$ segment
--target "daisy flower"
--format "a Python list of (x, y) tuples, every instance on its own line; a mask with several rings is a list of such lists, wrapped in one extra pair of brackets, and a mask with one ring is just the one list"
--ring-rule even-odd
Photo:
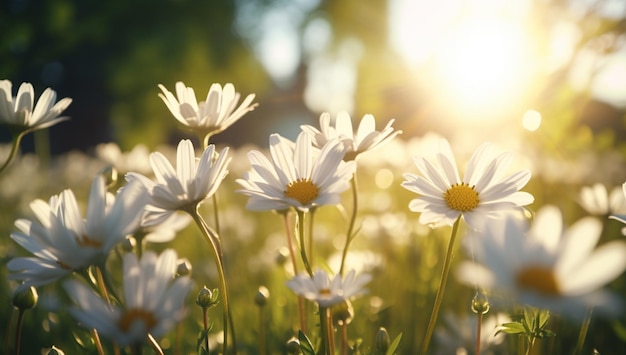
[(94, 293), (85, 285), (75, 280), (69, 280), (63, 285), (71, 299), (78, 305), (69, 310), (73, 317), (83, 326), (90, 329), (96, 329), (102, 335), (122, 346), (142, 344), (146, 339), (148, 334), (157, 337), (167, 334), (184, 316), (184, 301), (192, 286), (192, 282), (189, 277), (184, 276), (175, 278), (177, 257), (175, 250), (167, 249), (158, 256), (153, 252), (146, 252), (140, 260), (132, 252), (123, 256), (123, 306), (111, 305)]
[(495, 215), (510, 209), (532, 203), (534, 199), (529, 193), (519, 191), (530, 180), (530, 172), (526, 170), (519, 171), (512, 175), (503, 177), (503, 171), (508, 165), (511, 159), (511, 153), (503, 153), (494, 157), (492, 144), (484, 143), (475, 151), (470, 160), (462, 180), (454, 156), (447, 140), (442, 138), (439, 142), (439, 149), (433, 162), (420, 156), (413, 159), (422, 176), (408, 173), (404, 174), (406, 181), (402, 182), (403, 187), (418, 194), (418, 197), (412, 200), (409, 205), (410, 210), (421, 213), (419, 221), (423, 224), (450, 225), (461, 215), (467, 224), (473, 228), (478, 227), (482, 217)]
[(176, 92), (176, 97), (162, 85), (158, 85), (162, 92), (158, 95), (163, 101), (174, 116), (180, 123), (196, 132), (202, 137), (210, 136), (222, 132), (238, 120), (245, 114), (255, 109), (257, 104), (251, 104), (255, 97), (255, 94), (249, 94), (237, 108), (240, 97), (240, 93), (236, 92), (233, 84), (229, 83), (223, 86), (216, 84), (212, 84), (210, 88), (205, 101), (197, 102), (194, 89), (190, 87), (186, 87), (184, 83), (179, 81), (175, 84)]
[(312, 135), (314, 145), (319, 148), (325, 145), (329, 140), (338, 139), (343, 143), (346, 148), (346, 156), (343, 158), (347, 161), (355, 159), (360, 154), (386, 144), (403, 131), (393, 129), (392, 125), (395, 120), (391, 119), (381, 131), (376, 131), (375, 126), (375, 120), (373, 115), (369, 114), (364, 115), (356, 131), (353, 130), (352, 120), (347, 112), (342, 111), (337, 114), (336, 118), (333, 122), (329, 113), (322, 113), (320, 117), (320, 130), (310, 125), (302, 125), (300, 129)]
[(598, 183), (591, 186), (583, 186), (579, 195), (579, 203), (583, 209), (592, 215), (599, 216), (604, 216), (612, 214), (622, 214), (626, 212), (626, 199), (622, 187), (620, 186), (615, 187), (609, 192), (604, 184)]
[(269, 138), (271, 161), (258, 151), (252, 151), (247, 154), (252, 166), (252, 171), (244, 175), (244, 178), (236, 180), (244, 189), (237, 191), (250, 196), (246, 207), (251, 210), (285, 210), (291, 207), (304, 211), (323, 205), (336, 204), (340, 203), (340, 194), (349, 188), (349, 182), (355, 170), (355, 162), (343, 162), (345, 150), (340, 142), (336, 140), (329, 141), (319, 152), (312, 146), (311, 138), (306, 132), (301, 132), (297, 138), (295, 144), (277, 134), (272, 134)]
[(199, 203), (213, 195), (219, 187), (222, 181), (228, 173), (227, 166), (231, 159), (228, 155), (228, 147), (224, 148), (220, 153), (216, 153), (214, 145), (209, 145), (204, 151), (197, 162), (193, 145), (190, 140), (183, 140), (178, 143), (176, 168), (174, 168), (164, 155), (158, 152), (150, 153), (150, 162), (156, 178), (156, 182), (138, 173), (130, 172), (125, 175), (128, 181), (139, 180), (146, 188), (150, 197), (150, 202), (146, 209), (146, 214), (143, 221), (144, 225), (152, 225), (160, 223), (169, 217), (174, 211), (195, 208)]
[(356, 277), (356, 273), (353, 269), (346, 275), (344, 279), (338, 274), (332, 277), (322, 270), (316, 270), (311, 277), (307, 272), (300, 274), (287, 281), (287, 286), (296, 294), (316, 303), (321, 307), (327, 308), (345, 301), (355, 296), (361, 295), (367, 291), (363, 286), (371, 280), (370, 274), (361, 274)]
[(498, 302), (524, 304), (576, 317), (582, 318), (586, 307), (599, 307), (613, 310), (619, 303), (601, 288), (619, 276), (626, 268), (626, 243), (619, 241), (606, 243), (596, 248), (602, 229), (602, 224), (598, 219), (591, 217), (580, 219), (567, 229), (563, 227), (561, 211), (553, 206), (545, 206), (538, 211), (530, 228), (525, 220), (513, 214), (508, 215), (505, 219), (488, 221), (484, 233), (473, 233), (469, 235), (476, 247), (474, 251), (476, 259), (483, 265), (467, 262), (463, 263), (458, 271), (458, 276), (461, 281), (491, 290), (493, 294), (489, 299)]
[(137, 183), (128, 183), (115, 197), (106, 191), (104, 178), (98, 175), (92, 183), (85, 219), (81, 216), (76, 198), (71, 190), (65, 190), (60, 194), (51, 197), (48, 202), (36, 200), (29, 204), (35, 216), (34, 220), (19, 219), (14, 223), (19, 231), (10, 234), (13, 240), (35, 256), (29, 257), (18, 257), (9, 261), (7, 267), (12, 273), (8, 278), (22, 281), (26, 284), (36, 286), (50, 283), (68, 274), (105, 261), (109, 251), (129, 234), (137, 228), (146, 199), (143, 187)]
[(131, 151), (123, 152), (119, 146), (115, 143), (103, 143), (96, 146), (95, 151), (98, 158), (112, 166), (122, 174), (133, 171), (143, 174), (150, 174), (152, 171), (149, 161), (149, 156), (150, 152), (146, 146), (142, 144), (139, 144), (133, 147)]
[(0, 124), (6, 125), (13, 131), (22, 132), (50, 127), (55, 124), (68, 118), (58, 116), (71, 104), (72, 99), (68, 98), (64, 98), (55, 103), (56, 99), (56, 92), (48, 88), (43, 92), (35, 105), (35, 97), (33, 85), (29, 83), (22, 83), (18, 90), (17, 96), (12, 96), (12, 83), (8, 80), (0, 80)]

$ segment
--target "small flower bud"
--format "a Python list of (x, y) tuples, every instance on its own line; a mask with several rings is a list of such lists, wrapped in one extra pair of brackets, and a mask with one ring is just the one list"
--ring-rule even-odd
[(132, 237), (126, 237), (121, 243), (122, 250), (127, 253), (132, 253), (137, 243), (136, 239)]
[(390, 339), (389, 335), (387, 331), (384, 327), (380, 327), (375, 337), (374, 347), (375, 349), (375, 354), (385, 354), (389, 348), (390, 344)]
[(65, 353), (60, 349), (55, 346), (51, 346), (53, 347), (45, 354), (48, 355), (65, 355)]
[(275, 261), (277, 265), (284, 265), (287, 261), (289, 258), (289, 250), (285, 247), (280, 247), (282, 248), (278, 249)]
[(177, 274), (180, 276), (187, 276), (191, 274), (192, 270), (192, 266), (188, 259), (184, 258), (182, 258), (177, 261)]
[(339, 325), (347, 325), (351, 323), (353, 319), (354, 315), (354, 310), (350, 301), (346, 300), (342, 302), (332, 306), (332, 316), (335, 323)]
[(292, 337), (287, 341), (286, 345), (286, 349), (289, 354), (299, 354), (301, 353), (300, 342), (296, 337)]
[(266, 305), (268, 300), (270, 296), (269, 290), (264, 286), (260, 286), (256, 295), (255, 296), (255, 302), (257, 306), (262, 307)]
[(478, 291), (474, 297), (471, 302), (471, 308), (474, 313), (479, 314), (486, 314), (490, 309), (490, 305), (488, 299), (484, 293), (485, 292), (483, 292)]
[(12, 300), (12, 305), (21, 310), (33, 309), (36, 305), (38, 300), (38, 294), (35, 287), (31, 286), (27, 287), (21, 286), (16, 289), (13, 295)]
[(100, 170), (100, 175), (102, 175), (103, 176), (105, 180), (105, 184), (107, 188), (111, 188), (115, 186), (117, 184), (118, 180), (118, 172), (116, 168), (112, 166), (108, 166)]
[(216, 305), (219, 301), (218, 302), (219, 290), (215, 289), (211, 291), (204, 285), (198, 294), (196, 300), (196, 304), (203, 308), (210, 308)]

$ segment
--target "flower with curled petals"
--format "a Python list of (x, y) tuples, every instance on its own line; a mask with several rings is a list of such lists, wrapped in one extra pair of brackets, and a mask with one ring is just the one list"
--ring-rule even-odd
[(190, 278), (186, 276), (175, 278), (177, 262), (176, 251), (168, 249), (157, 256), (154, 252), (148, 251), (139, 259), (132, 252), (123, 256), (123, 281), (124, 307), (109, 304), (103, 299), (94, 293), (85, 285), (75, 280), (70, 280), (63, 284), (71, 299), (76, 303), (75, 307), (70, 308), (70, 313), (81, 325), (89, 329), (96, 329), (99, 333), (122, 346), (142, 344), (146, 341), (149, 334), (157, 338), (168, 333), (184, 316), (184, 301), (193, 284)]
[(369, 114), (364, 115), (356, 131), (353, 130), (353, 124), (350, 116), (346, 111), (342, 111), (337, 114), (336, 118), (333, 122), (329, 113), (322, 113), (320, 116), (320, 130), (310, 125), (302, 125), (300, 129), (312, 135), (314, 145), (319, 148), (325, 145), (329, 140), (336, 139), (340, 140), (346, 148), (346, 154), (344, 158), (347, 161), (355, 159), (360, 154), (383, 145), (397, 136), (403, 131), (393, 129), (392, 125), (395, 120), (391, 119), (381, 131), (376, 131), (375, 126), (375, 120), (373, 115)]
[(343, 162), (345, 149), (339, 141), (332, 140), (322, 147), (321, 151), (316, 151), (312, 145), (311, 138), (307, 133), (301, 131), (295, 144), (277, 134), (271, 134), (270, 139), (270, 149), (271, 161), (258, 151), (252, 151), (247, 154), (252, 166), (252, 170), (236, 181), (244, 188), (238, 191), (250, 197), (246, 207), (251, 210), (274, 210), (281, 211), (293, 207), (299, 210), (304, 211), (323, 205), (336, 204), (340, 203), (340, 194), (348, 188), (356, 166), (353, 161), (349, 162)]
[(255, 109), (258, 104), (251, 104), (255, 97), (255, 94), (249, 94), (237, 108), (240, 97), (240, 93), (236, 92), (233, 84), (228, 83), (223, 86), (215, 83), (211, 85), (205, 101), (197, 101), (193, 87), (186, 87), (184, 83), (179, 81), (175, 84), (176, 92), (176, 96), (166, 89), (163, 85), (159, 84), (158, 86), (162, 92), (159, 96), (167, 106), (176, 119), (182, 124), (197, 133), (199, 137), (207, 139), (213, 135), (222, 132), (238, 120), (245, 114)]
[(98, 176), (92, 183), (85, 219), (81, 215), (76, 198), (71, 190), (65, 190), (60, 194), (51, 197), (48, 202), (37, 200), (33, 201), (30, 206), (35, 216), (35, 220), (19, 219), (14, 223), (19, 231), (10, 234), (12, 239), (35, 256), (29, 257), (18, 257), (9, 261), (7, 267), (12, 273), (8, 278), (22, 281), (26, 284), (37, 286), (50, 283), (72, 272), (82, 270), (92, 265), (99, 265), (105, 261), (110, 250), (138, 227), (146, 198), (145, 191), (139, 183), (130, 182), (120, 190), (116, 196), (106, 191), (105, 182), (103, 176)]
[(12, 96), (12, 83), (8, 80), (0, 80), (0, 124), (8, 126), (11, 131), (20, 133), (49, 127), (59, 122), (67, 119), (67, 117), (58, 117), (71, 103), (73, 99), (65, 98), (56, 103), (56, 92), (48, 87), (39, 98), (36, 104), (33, 85), (29, 83), (22, 83), (18, 90), (17, 96)]
[(567, 228), (563, 224), (561, 211), (555, 206), (547, 205), (538, 210), (530, 226), (527, 220), (511, 213), (504, 218), (486, 222), (484, 231), (471, 233), (468, 237), (478, 263), (466, 262), (459, 265), (457, 276), (462, 282), (489, 290), (494, 304), (519, 305), (528, 305), (542, 309), (546, 309), (580, 320), (589, 306), (603, 311), (614, 312), (620, 307), (620, 301), (602, 288), (622, 274), (626, 268), (626, 242), (619, 240), (609, 242), (596, 247), (602, 233), (602, 223), (594, 217), (584, 217)]
[(351, 270), (344, 278), (339, 274), (332, 277), (322, 270), (317, 270), (311, 275), (304, 273), (300, 274), (287, 281), (287, 286), (296, 294), (316, 303), (321, 307), (330, 307), (366, 292), (364, 285), (368, 283), (371, 279), (371, 275), (367, 274), (361, 274), (357, 276), (355, 271)]
[(175, 169), (163, 154), (156, 152), (150, 154), (150, 161), (156, 180), (156, 182), (140, 174), (132, 172), (126, 174), (127, 181), (140, 180), (146, 188), (150, 198), (149, 206), (146, 206), (146, 213), (143, 223), (148, 226), (160, 223), (170, 217), (173, 211), (195, 209), (204, 200), (212, 196), (218, 189), (222, 181), (228, 173), (227, 167), (231, 159), (228, 155), (228, 147), (225, 147), (218, 155), (213, 144), (207, 146), (197, 162), (193, 145), (190, 140), (185, 139), (180, 141), (177, 148), (177, 160)]
[(482, 144), (474, 153), (469, 162), (462, 180), (448, 140), (441, 138), (439, 142), (439, 149), (436, 156), (436, 160), (430, 161), (422, 157), (416, 157), (414, 161), (423, 176), (407, 173), (403, 176), (407, 179), (402, 183), (403, 187), (419, 195), (411, 201), (409, 207), (413, 212), (421, 212), (420, 223), (424, 224), (445, 225), (450, 225), (461, 216), (470, 227), (477, 228), (485, 216), (496, 215), (516, 207), (528, 205), (534, 201), (533, 195), (520, 191), (530, 179), (530, 172), (526, 170), (519, 171), (503, 178), (503, 171), (511, 160), (511, 153), (503, 153), (494, 157), (492, 144), (486, 143)]

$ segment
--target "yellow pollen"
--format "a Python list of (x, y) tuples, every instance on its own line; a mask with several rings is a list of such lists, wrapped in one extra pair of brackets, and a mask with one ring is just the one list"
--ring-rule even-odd
[(120, 318), (117, 323), (118, 327), (125, 332), (130, 330), (131, 326), (137, 321), (142, 321), (144, 324), (146, 329), (149, 330), (153, 328), (157, 323), (157, 322), (152, 313), (142, 309), (130, 309), (125, 312)]
[(326, 288), (319, 290), (320, 295), (322, 295), (326, 296), (331, 294), (331, 293), (330, 289)]
[(475, 191), (474, 186), (470, 186), (466, 183), (452, 185), (444, 194), (444, 199), (449, 208), (459, 211), (464, 212), (470, 211), (477, 207), (480, 202), (478, 192)]
[(561, 292), (557, 281), (551, 269), (543, 266), (529, 266), (519, 272), (516, 276), (517, 285), (525, 289), (532, 290), (544, 295), (552, 296), (559, 295)]
[(89, 238), (86, 236), (82, 236), (75, 239), (80, 246), (85, 247), (89, 247), (98, 248), (102, 246), (102, 244), (100, 241)]
[(288, 184), (286, 191), (284, 191), (286, 197), (292, 198), (304, 205), (308, 204), (317, 198), (319, 189), (310, 179), (301, 178)]

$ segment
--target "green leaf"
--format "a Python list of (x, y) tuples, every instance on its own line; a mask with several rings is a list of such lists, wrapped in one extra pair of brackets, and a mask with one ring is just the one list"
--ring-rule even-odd
[(298, 338), (300, 342), (300, 348), (302, 351), (303, 355), (315, 355), (315, 351), (311, 342), (307, 336), (300, 330), (298, 334)]
[(496, 329), (496, 331), (495, 335), (499, 334), (501, 332), (508, 334), (518, 334), (527, 333), (526, 329), (524, 325), (518, 322), (511, 322), (509, 323), (504, 323)]
[(550, 318), (550, 312), (546, 310), (543, 310), (539, 311), (539, 328), (542, 328), (546, 326)]
[(399, 334), (399, 335), (395, 337), (395, 338), (387, 350), (385, 354), (386, 355), (394, 355), (396, 350), (400, 343), (402, 337), (402, 333)]

